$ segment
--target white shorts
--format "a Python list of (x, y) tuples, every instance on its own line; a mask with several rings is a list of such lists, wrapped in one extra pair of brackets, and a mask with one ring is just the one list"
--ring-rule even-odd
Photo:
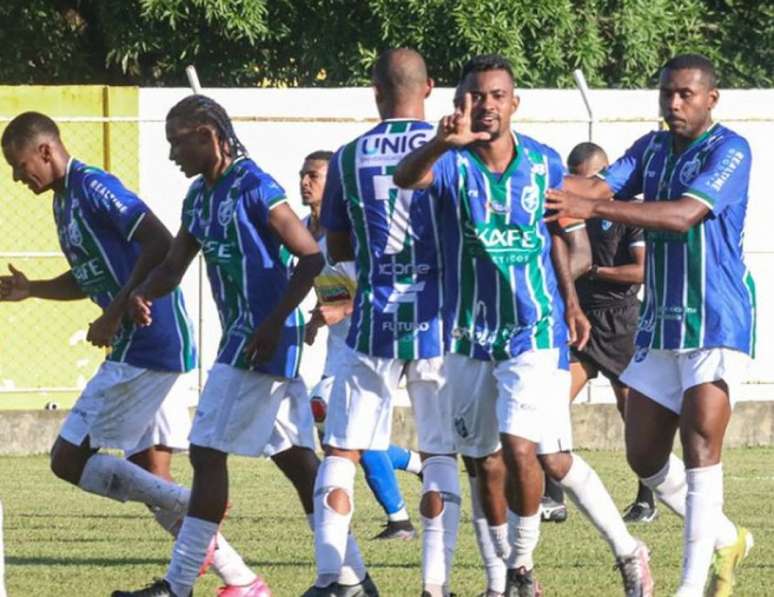
[(225, 453), (249, 456), (271, 456), (294, 446), (314, 448), (314, 427), (305, 387), (301, 378), (289, 379), (236, 368), (226, 364), (216, 363), (210, 371), (197, 407), (189, 439), (191, 444), (221, 451)]
[(75, 445), (81, 445), (88, 436), (91, 447), (120, 449), (126, 451), (135, 450), (153, 430), (159, 409), (180, 377), (180, 373), (150, 370), (112, 361), (105, 361), (87, 384), (62, 425), (59, 434), (63, 439)]
[(406, 385), (414, 413), (419, 450), (431, 454), (446, 454), (455, 452), (454, 438), (452, 430), (450, 404), (440, 398), (439, 391), (442, 381), (442, 361), (441, 357), (409, 361), (368, 356), (347, 347), (335, 377), (331, 391), (323, 443), (337, 448), (353, 450), (386, 450), (390, 443), (393, 408), (393, 396), (402, 374), (406, 375)]
[(483, 458), (500, 450), (500, 433), (523, 438), (538, 444), (538, 454), (549, 454), (572, 449), (572, 434), (569, 399), (571, 380), (569, 371), (559, 368), (559, 349), (543, 349), (529, 351), (509, 360), (497, 362), (479, 360), (456, 354), (447, 354), (444, 363), (445, 382), (440, 393), (452, 406), (456, 443), (461, 454), (475, 458)]
[(731, 390), (743, 381), (751, 362), (750, 356), (740, 351), (726, 348), (715, 348), (684, 351), (649, 349), (638, 348), (629, 364), (620, 377), (622, 382), (655, 402), (677, 414), (681, 413), (684, 392), (697, 385), (722, 380), (726, 382), (729, 390), (729, 400), (733, 408), (735, 391)]
[(125, 451), (126, 458), (155, 446), (164, 446), (174, 452), (180, 452), (188, 449), (188, 438), (191, 428), (191, 417), (190, 413), (191, 399), (187, 386), (191, 386), (195, 381), (195, 377), (190, 373), (180, 375), (175, 385), (162, 403), (156, 414), (152, 425), (146, 432), (135, 447)]

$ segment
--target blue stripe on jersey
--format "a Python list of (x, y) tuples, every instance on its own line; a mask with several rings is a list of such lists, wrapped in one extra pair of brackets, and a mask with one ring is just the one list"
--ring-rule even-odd
[[(71, 160), (66, 174), (64, 191), (54, 194), (53, 209), (60, 245), (80, 287), (91, 300), (105, 309), (129, 279), (140, 253), (140, 245), (132, 239), (134, 233), (149, 210), (142, 200), (129, 190), (113, 175), (75, 160)], [(180, 292), (154, 301), (151, 309), (153, 325), (139, 328), (125, 318), (114, 340), (108, 360), (123, 362), (142, 368), (169, 371), (187, 371), (193, 368), (196, 358), (192, 328)]]

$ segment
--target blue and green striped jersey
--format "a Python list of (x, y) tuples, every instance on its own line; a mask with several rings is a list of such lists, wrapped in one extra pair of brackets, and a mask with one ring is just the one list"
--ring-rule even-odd
[(419, 120), (391, 119), (382, 122), (363, 135), (339, 149), (330, 162), (322, 206), (321, 223), (327, 230), (350, 233), (354, 246), (357, 288), (347, 341), (348, 345), (361, 353), (386, 358), (414, 359), (435, 357), (442, 355), (441, 298), (441, 250), (437, 219), (437, 204), (428, 192), (398, 189), (393, 182), (394, 170), (403, 156), (428, 141), (434, 134), (434, 126)]
[(601, 174), (617, 197), (628, 199), (642, 193), (646, 202), (675, 200), (687, 196), (701, 202), (710, 210), (704, 219), (683, 234), (652, 230), (646, 231), (646, 288), (636, 346), (660, 349), (731, 348), (753, 355), (755, 340), (755, 289), (753, 279), (744, 262), (743, 239), (751, 164), (751, 151), (745, 139), (722, 125), (715, 124), (679, 155), (674, 155), (672, 134), (668, 131), (652, 132), (639, 139), (624, 155)]
[[(528, 350), (567, 346), (567, 331), (564, 319), (564, 303), (560, 295), (551, 258), (551, 238), (544, 221), (544, 195), (547, 188), (561, 186), (564, 173), (562, 162), (556, 151), (524, 135), (514, 134), (516, 155), (504, 173), (492, 173), (473, 151), (465, 148), (447, 151), (434, 165), (431, 191), (439, 197), (441, 212), (441, 227), (444, 246), (444, 324), (447, 351), (483, 360), (508, 360)], [(567, 350), (559, 350), (562, 356), (559, 365), (567, 368)]]
[(288, 315), (274, 355), (269, 361), (253, 364), (247, 361), (243, 350), (255, 330), (277, 305), (286, 291), (289, 279), (288, 266), (281, 256), (281, 242), (269, 225), (270, 210), (286, 201), (285, 192), (274, 179), (248, 158), (239, 158), (223, 173), (210, 189), (201, 176), (192, 183), (183, 204), (182, 225), (200, 244), (205, 260), (213, 297), (219, 314), (222, 332), (216, 361), (240, 368), (290, 378), (297, 376), (302, 350), (303, 320), (299, 309)]
[[(70, 160), (67, 167), (64, 190), (54, 195), (53, 209), (60, 245), (81, 290), (104, 310), (128, 281), (142, 249), (132, 237), (150, 209), (137, 195), (125, 188), (118, 178), (97, 168), (86, 165), (76, 160)], [(124, 318), (107, 357), (109, 361), (123, 362), (138, 367), (155, 370), (184, 372), (192, 369), (196, 363), (196, 352), (191, 323), (186, 311), (181, 291), (177, 289), (170, 294), (154, 301), (151, 308), (153, 323), (146, 327), (138, 327), (128, 319)]]

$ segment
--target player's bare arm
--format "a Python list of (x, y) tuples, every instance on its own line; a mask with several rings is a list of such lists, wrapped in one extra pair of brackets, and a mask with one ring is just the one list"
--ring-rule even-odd
[(572, 230), (561, 230), (561, 235), (568, 247), (570, 272), (573, 280), (577, 279), (581, 276), (588, 272), (592, 265), (592, 257), (590, 241), (585, 226), (580, 225)]
[(200, 245), (196, 240), (185, 228), (181, 227), (171, 244), (168, 252), (164, 258), (131, 293), (128, 302), (128, 312), (131, 318), (139, 325), (150, 325), (152, 300), (166, 295), (177, 287), (191, 262), (200, 250)]
[(632, 246), (629, 249), (633, 262), (625, 265), (601, 267), (596, 268), (594, 274), (594, 278), (608, 282), (625, 285), (638, 284), (642, 284), (644, 280), (645, 250), (644, 246)]
[(439, 123), (435, 137), (425, 144), (404, 157), (398, 165), (393, 178), (396, 185), (402, 188), (413, 189), (423, 189), (429, 187), (433, 182), (432, 165), (448, 150), (455, 147), (463, 147), (478, 141), (488, 141), (492, 135), (488, 132), (473, 132), (471, 126), (472, 97), (470, 93), (465, 93), (462, 108), (458, 107), (453, 114), (444, 116)]
[(300, 303), (312, 288), (314, 279), (322, 269), (324, 261), (316, 242), (307, 229), (287, 203), (281, 203), (270, 211), (269, 224), (282, 242), (292, 254), (298, 258), (286, 290), (282, 298), (273, 310), (258, 326), (244, 349), (246, 356), (253, 361), (264, 361), (270, 359), (274, 353), (285, 321), (290, 314)]
[(559, 288), (565, 303), (565, 318), (568, 328), (570, 344), (582, 350), (588, 342), (591, 329), (590, 323), (581, 309), (575, 287), (573, 278), (570, 271), (570, 253), (566, 242), (558, 230), (551, 230), (552, 238), (551, 256)]
[(29, 280), (26, 275), (11, 264), (7, 264), (11, 274), (7, 276), (0, 276), (0, 301), (15, 302), (24, 300), (28, 298), (37, 298), (63, 301), (83, 299), (87, 296), (79, 287), (75, 278), (71, 271), (67, 271), (52, 279), (38, 280)]
[(613, 193), (608, 184), (604, 179), (598, 176), (584, 176), (572, 174), (567, 174), (563, 180), (563, 189), (571, 193), (591, 199), (602, 200), (611, 200), (613, 197)]
[(619, 200), (611, 201), (599, 201), (576, 195), (567, 191), (558, 189), (549, 189), (546, 193), (546, 208), (557, 212), (545, 219), (549, 222), (557, 220), (561, 217), (568, 217), (584, 219), (601, 218), (628, 225), (649, 229), (683, 233), (701, 221), (709, 213), (709, 208), (703, 203), (689, 196), (684, 196), (676, 200), (666, 201), (640, 202)]
[(95, 346), (108, 347), (112, 345), (112, 340), (119, 328), (123, 317), (126, 312), (131, 293), (146, 277), (155, 266), (162, 262), (170, 247), (172, 238), (165, 226), (161, 223), (155, 215), (149, 212), (143, 218), (135, 233), (133, 238), (140, 246), (140, 253), (127, 281), (100, 317), (93, 321), (89, 326), (86, 340)]

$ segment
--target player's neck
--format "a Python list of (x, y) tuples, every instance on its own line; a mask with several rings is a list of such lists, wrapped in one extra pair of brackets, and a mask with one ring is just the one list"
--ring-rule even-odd
[(208, 188), (212, 188), (223, 174), (227, 171), (234, 161), (230, 156), (222, 155), (214, 162), (214, 164), (203, 173), (203, 177)]
[(705, 134), (715, 123), (710, 119), (703, 126), (699, 128), (697, 132), (693, 134), (689, 137), (685, 136), (673, 135), (673, 140), (672, 145), (674, 154), (678, 155), (682, 153), (691, 146), (694, 142)]
[(399, 119), (424, 120), (425, 116), (424, 107), (423, 103), (419, 104), (415, 102), (398, 102), (384, 107), (380, 112), (380, 116), (382, 120)]
[(476, 143), (471, 146), (471, 150), (475, 152), (484, 164), (491, 172), (502, 173), (506, 170), (516, 155), (516, 148), (513, 138), (511, 134), (504, 134), (493, 141), (486, 143)]
[(50, 188), (58, 193), (64, 192), (66, 188), (68, 174), (69, 174), (70, 155), (65, 150), (55, 156), (52, 166), (54, 173), (54, 181)]

